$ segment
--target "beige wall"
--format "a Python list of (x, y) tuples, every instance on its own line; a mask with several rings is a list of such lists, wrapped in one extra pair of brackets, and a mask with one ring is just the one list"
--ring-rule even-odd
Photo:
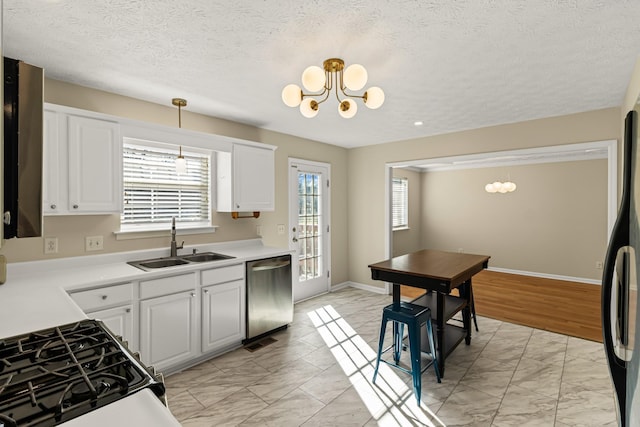
[(386, 258), (385, 235), (385, 167), (385, 163), (467, 154), (605, 140), (618, 139), (620, 135), (620, 108), (610, 108), (577, 114), (503, 125), (411, 140), (352, 149), (348, 151), (349, 166), (348, 170), (349, 218), (348, 224), (349, 242), (349, 277), (351, 281), (379, 286), (384, 284), (371, 280), (368, 265)]
[[(262, 213), (259, 219), (231, 219), (230, 214), (213, 213), (213, 223), (221, 227), (214, 234), (192, 235), (184, 236), (185, 245), (256, 238), (256, 225), (262, 225), (264, 242), (269, 245), (286, 248), (288, 244), (287, 235), (277, 235), (277, 224), (288, 224), (287, 158), (294, 157), (330, 163), (334, 185), (332, 189), (332, 284), (341, 283), (348, 279), (347, 211), (345, 207), (347, 202), (347, 149), (265, 130), (250, 126), (189, 112), (188, 108), (183, 111), (182, 122), (183, 128), (276, 145), (276, 211)], [(105, 249), (102, 253), (164, 247), (169, 247), (169, 238), (152, 238), (116, 241), (112, 232), (119, 229), (119, 215), (89, 216), (44, 217), (44, 236), (59, 238), (59, 254), (45, 256), (43, 252), (43, 238), (8, 239), (0, 251), (11, 262), (85, 255), (84, 248), (84, 237), (88, 235), (103, 235)], [(46, 79), (45, 84), (45, 101), (107, 114), (170, 126), (177, 126), (177, 112), (168, 99), (164, 106), (54, 80)]]
[(396, 169), (393, 170), (393, 177), (408, 178), (408, 221), (409, 229), (403, 230), (398, 230), (393, 232), (393, 256), (396, 256), (416, 251), (421, 249), (422, 223), (422, 204), (421, 200), (422, 188), (422, 181), (420, 172), (407, 169)]
[[(492, 255), (490, 265), (494, 267), (591, 279), (600, 279), (603, 271), (596, 267), (596, 262), (603, 262), (607, 244), (607, 159), (553, 163), (494, 168), (471, 169), (454, 171), (428, 172), (423, 174), (422, 221), (422, 244), (424, 248)], [(504, 194), (489, 194), (484, 189), (485, 184), (508, 176), (518, 185), (516, 192)]]

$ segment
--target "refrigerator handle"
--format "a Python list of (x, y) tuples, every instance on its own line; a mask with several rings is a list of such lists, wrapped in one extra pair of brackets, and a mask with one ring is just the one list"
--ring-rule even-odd
[[(616, 355), (614, 338), (612, 334), (612, 305), (613, 287), (619, 284), (613, 282), (618, 254), (622, 253), (623, 280), (627, 280), (629, 276), (624, 270), (627, 266), (624, 259), (629, 255), (620, 250), (630, 245), (631, 198), (633, 144), (636, 139), (635, 128), (637, 121), (636, 111), (632, 111), (627, 114), (625, 121), (625, 130), (623, 152), (622, 196), (618, 216), (612, 231), (604, 263), (601, 296), (601, 304), (603, 341), (606, 355), (617, 398), (621, 425), (626, 426), (627, 419), (626, 414), (626, 382), (626, 361)], [(616, 307), (616, 328), (620, 328), (621, 320), (626, 325), (627, 319), (621, 319), (619, 314), (628, 315), (628, 311), (623, 307), (623, 313)], [(622, 287), (628, 287), (629, 283), (622, 283)], [(618, 298), (616, 303), (622, 302)], [(628, 333), (625, 329), (622, 334)], [(620, 289), (623, 293), (628, 291)]]
[[(626, 361), (616, 355), (614, 337), (612, 331), (612, 304), (613, 288), (618, 284), (613, 282), (614, 278), (616, 262), (619, 252), (622, 256), (621, 263), (626, 258), (627, 254), (619, 250), (628, 246), (629, 232), (628, 219), (629, 215), (624, 213), (622, 208), (614, 227), (604, 263), (601, 296), (601, 306), (603, 342), (618, 404), (620, 418), (625, 420), (626, 396)], [(620, 322), (626, 323), (626, 319), (620, 319), (620, 309), (618, 306), (616, 316), (616, 327), (619, 332)], [(622, 286), (629, 286), (626, 282)], [(622, 314), (628, 315), (628, 311)], [(624, 427), (626, 421), (622, 421)], [(621, 302), (618, 298), (616, 303)]]

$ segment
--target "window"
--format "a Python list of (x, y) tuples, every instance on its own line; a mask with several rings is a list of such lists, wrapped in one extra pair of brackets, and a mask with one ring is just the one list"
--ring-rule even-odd
[(180, 175), (176, 173), (175, 160), (178, 153), (178, 147), (142, 142), (125, 139), (123, 146), (123, 170), (124, 206), (121, 218), (121, 230), (129, 231), (140, 230), (164, 229), (174, 216), (177, 222), (187, 227), (207, 227), (211, 225), (210, 188), (210, 176), (211, 152), (185, 151), (184, 146), (182, 151), (187, 163), (187, 172)]
[(392, 226), (394, 230), (408, 228), (408, 178), (392, 178)]

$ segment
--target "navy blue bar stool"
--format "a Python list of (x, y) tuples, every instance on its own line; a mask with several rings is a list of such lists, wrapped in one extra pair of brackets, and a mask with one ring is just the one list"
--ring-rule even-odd
[[(425, 366), (423, 371), (421, 364), (421, 338), (420, 329), (422, 325), (426, 325), (430, 351), (437, 381), (441, 382), (434, 343), (430, 309), (426, 307), (404, 302), (397, 304), (392, 304), (385, 307), (383, 313), (375, 371), (372, 380), (375, 384), (379, 366), (381, 361), (412, 375), (414, 391), (418, 404), (420, 404), (421, 388), (421, 375), (430, 365)], [(402, 348), (403, 331), (405, 323), (408, 328), (408, 333), (411, 363), (410, 371), (399, 365)], [(392, 345), (383, 350), (384, 338), (388, 321), (393, 321), (393, 331), (394, 337)], [(393, 348), (393, 355), (394, 363), (381, 359), (382, 354)]]

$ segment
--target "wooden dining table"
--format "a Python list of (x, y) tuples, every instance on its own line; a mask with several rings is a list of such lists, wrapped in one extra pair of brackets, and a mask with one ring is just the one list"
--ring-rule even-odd
[[(415, 304), (429, 306), (436, 324), (436, 347), (438, 366), (441, 376), (445, 376), (445, 357), (464, 339), (468, 346), (471, 341), (471, 281), (473, 276), (487, 267), (491, 256), (449, 252), (425, 249), (396, 257), (370, 265), (372, 279), (392, 283), (393, 303), (400, 305), (400, 286), (404, 285), (423, 289), (427, 291), (423, 296), (413, 300)], [(447, 323), (449, 319), (462, 310), (463, 326), (461, 327)], [(450, 295), (452, 290), (459, 289), (459, 296)], [(422, 349), (428, 348), (428, 343), (423, 338)]]

